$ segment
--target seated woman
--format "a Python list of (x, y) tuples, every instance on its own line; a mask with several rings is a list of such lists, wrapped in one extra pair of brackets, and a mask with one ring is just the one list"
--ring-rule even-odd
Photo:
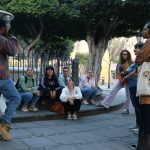
[(44, 100), (46, 104), (46, 108), (50, 109), (51, 104), (52, 104), (54, 101), (59, 100), (60, 93), (61, 93), (59, 84), (54, 72), (54, 67), (52, 66), (48, 66), (46, 69), (45, 75), (41, 78), (39, 85), (39, 89), (41, 93), (41, 100)]
[(89, 104), (88, 101), (89, 100), (91, 104), (95, 104), (95, 101), (94, 100), (98, 90), (95, 86), (95, 79), (93, 73), (93, 71), (91, 70), (89, 70), (88, 73), (81, 77), (81, 79), (79, 85), (80, 86), (83, 97), (83, 101), (82, 103), (86, 105)]
[[(27, 69), (26, 76), (23, 76), (19, 79), (17, 85), (16, 83), (16, 87), (21, 97), (22, 103), (23, 101), (23, 105), (21, 109), (24, 112), (28, 112), (29, 110), (32, 111), (36, 111), (38, 110), (36, 106), (37, 102), (38, 102), (41, 95), (39, 89), (38, 91), (38, 86), (37, 86), (35, 78), (33, 76), (34, 69), (30, 67)], [(31, 105), (28, 104), (31, 103)]]
[(67, 87), (63, 88), (62, 92), (60, 96), (60, 100), (63, 102), (65, 111), (67, 115), (67, 119), (77, 119), (77, 112), (80, 110), (81, 102), (82, 95), (79, 87), (75, 86), (74, 85), (74, 80), (73, 82), (72, 78), (67, 78)]

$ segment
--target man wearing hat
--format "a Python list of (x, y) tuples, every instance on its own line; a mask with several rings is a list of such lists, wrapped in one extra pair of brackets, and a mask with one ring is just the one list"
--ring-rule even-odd
[(9, 15), (8, 16), (7, 18), (11, 17), (9, 13), (2, 11), (0, 11), (0, 94), (1, 92), (8, 101), (7, 106), (5, 113), (0, 119), (0, 134), (1, 138), (8, 141), (12, 139), (12, 138), (9, 132), (11, 122), (12, 118), (13, 117), (16, 110), (16, 109), (20, 103), (21, 99), (19, 94), (14, 85), (12, 79), (10, 79), (10, 77), (8, 69), (8, 56), (15, 56), (18, 51), (18, 43), (16, 38), (14, 37), (10, 38), (9, 42), (4, 35), (7, 33), (10, 27), (9, 21), (8, 20), (1, 17), (1, 14), (3, 17)]

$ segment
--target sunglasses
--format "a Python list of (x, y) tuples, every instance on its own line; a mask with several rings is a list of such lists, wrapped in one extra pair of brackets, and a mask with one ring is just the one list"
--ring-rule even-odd
[(27, 71), (34, 71), (31, 69), (27, 69)]

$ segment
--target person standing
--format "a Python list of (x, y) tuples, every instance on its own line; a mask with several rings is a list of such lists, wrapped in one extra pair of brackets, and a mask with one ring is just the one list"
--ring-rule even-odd
[(122, 50), (120, 53), (119, 57), (119, 61), (116, 68), (116, 76), (118, 80), (117, 80), (115, 84), (112, 88), (109, 93), (106, 97), (101, 103), (101, 107), (103, 107), (107, 109), (109, 108), (117, 93), (121, 88), (125, 87), (126, 95), (126, 100), (124, 102), (124, 107), (123, 105), (124, 111), (123, 109), (123, 114), (129, 114), (130, 97), (129, 90), (128, 86), (125, 84), (124, 83), (123, 78), (125, 74), (125, 72), (127, 69), (132, 63), (131, 55), (129, 51), (127, 50)]
[[(139, 96), (140, 108), (141, 120), (139, 130), (138, 142), (136, 150), (150, 150), (150, 95), (142, 95), (144, 96)], [(143, 29), (142, 34), (143, 38), (147, 39), (147, 40), (144, 44), (140, 51), (138, 53), (136, 57), (135, 62), (138, 66), (142, 65), (145, 62), (150, 62), (150, 20), (149, 23), (148, 21)], [(138, 74), (140, 71), (139, 69), (139, 71)], [(150, 73), (150, 70), (149, 71)]]
[(4, 97), (8, 100), (7, 107), (5, 111), (5, 113), (0, 119), (0, 135), (2, 139), (7, 140), (7, 141), (12, 140), (12, 138), (9, 132), (11, 121), (13, 116), (16, 111), (16, 110), (20, 103), (21, 99), (19, 94), (13, 83), (12, 79), (10, 77), (9, 73), (8, 60), (8, 56), (15, 56), (18, 51), (18, 42), (16, 38), (14, 37), (10, 38), (10, 41), (8, 41), (4, 35), (7, 33), (8, 33), (8, 27), (10, 27), (10, 26), (5, 20), (1, 19), (0, 20), (0, 93), (2, 93)]
[[(134, 62), (132, 65), (128, 67), (125, 73), (125, 75), (123, 79), (128, 86), (129, 88), (131, 101), (133, 106), (134, 106), (135, 110), (136, 121), (136, 125), (130, 129), (133, 130), (135, 133), (138, 132), (141, 118), (140, 115), (140, 108), (139, 97), (136, 96), (137, 86), (137, 82), (138, 68), (136, 64)], [(142, 42), (138, 42), (136, 45), (135, 43), (134, 50), (135, 55), (137, 55), (141, 48), (142, 48), (143, 44)]]

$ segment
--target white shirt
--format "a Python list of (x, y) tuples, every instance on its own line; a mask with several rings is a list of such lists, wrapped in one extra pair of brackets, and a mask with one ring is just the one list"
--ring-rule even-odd
[(63, 102), (67, 102), (69, 97), (75, 97), (77, 99), (82, 99), (82, 95), (81, 91), (79, 87), (75, 86), (73, 90), (74, 91), (70, 91), (68, 88), (68, 87), (63, 88), (62, 92), (60, 96), (60, 100)]

